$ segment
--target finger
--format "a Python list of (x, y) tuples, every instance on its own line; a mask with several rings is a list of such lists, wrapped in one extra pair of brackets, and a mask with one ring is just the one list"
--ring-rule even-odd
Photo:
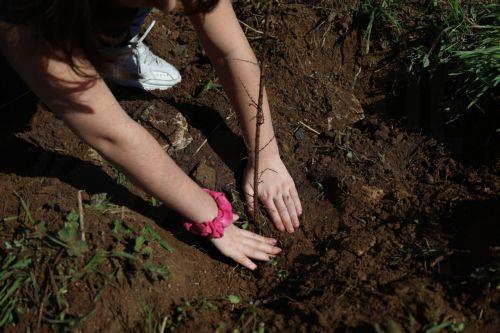
[(287, 207), (289, 216), (290, 216), (292, 224), (294, 228), (298, 228), (300, 224), (299, 225), (299, 221), (297, 213), (297, 209), (293, 200), (290, 194), (289, 193), (285, 193), (284, 192), (283, 197), (284, 202)]
[(233, 222), (232, 220), (233, 223), (237, 221), (239, 219), (239, 215), (235, 214), (233, 214)]
[(277, 209), (282, 221), (286, 228), (286, 229), (289, 233), (293, 233), (294, 229), (288, 211), (288, 209), (284, 202), (282, 197), (278, 197), (273, 199), (273, 201)]
[(239, 256), (233, 257), (233, 260), (245, 267), (251, 270), (255, 270), (257, 267), (257, 265), (245, 255), (243, 255)]
[(297, 213), (299, 216), (302, 215), (302, 207), (300, 199), (297, 191), (295, 186), (292, 186), (290, 189), (290, 195), (291, 195), (297, 209)]
[(266, 198), (261, 198), (262, 201), (276, 228), (280, 231), (285, 231), (285, 227), (281, 220), (280, 216), (276, 207), (272, 199)]
[(247, 230), (242, 230), (244, 235), (249, 238), (250, 238), (263, 242), (273, 245), (277, 244), (278, 241), (276, 239), (272, 238), (265, 237), (252, 232)]
[(247, 248), (245, 253), (248, 257), (262, 261), (268, 261), (271, 259), (272, 255), (269, 254), (259, 250)]
[(246, 200), (247, 206), (247, 208), (249, 212), (253, 212), (254, 204), (254, 192), (252, 187), (250, 186), (245, 186), (244, 192)]
[(242, 244), (246, 246), (246, 249), (255, 250), (269, 254), (275, 255), (281, 252), (280, 248), (254, 239), (248, 238), (242, 240)]

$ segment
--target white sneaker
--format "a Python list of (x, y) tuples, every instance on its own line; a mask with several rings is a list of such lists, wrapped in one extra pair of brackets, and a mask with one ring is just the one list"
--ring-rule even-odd
[(153, 21), (142, 37), (136, 36), (132, 38), (126, 47), (131, 51), (119, 59), (118, 65), (132, 72), (136, 72), (140, 78), (133, 80), (127, 80), (110, 78), (110, 80), (122, 86), (135, 87), (149, 91), (156, 90), (165, 90), (170, 88), (181, 81), (181, 76), (178, 70), (173, 66), (161, 58), (155, 55), (143, 42), (144, 39), (154, 26), (155, 21)]

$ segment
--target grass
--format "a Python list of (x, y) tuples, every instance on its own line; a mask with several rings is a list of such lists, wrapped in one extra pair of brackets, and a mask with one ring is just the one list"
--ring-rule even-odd
[[(109, 234), (105, 249), (90, 241), (82, 241), (79, 229), (79, 217), (75, 210), (70, 211), (64, 219), (62, 226), (56, 227), (53, 223), (37, 219), (32, 212), (29, 205), (22, 196), (16, 193), (19, 200), (21, 212), (16, 216), (8, 216), (9, 221), (18, 220), (14, 233), (3, 232), (4, 240), (0, 249), (0, 330), (5, 327), (15, 325), (19, 322), (21, 314), (28, 313), (27, 325), (39, 331), (44, 323), (56, 331), (63, 331), (75, 326), (93, 313), (95, 305), (105, 288), (108, 282), (119, 281), (120, 275), (135, 276), (140, 271), (151, 281), (166, 278), (169, 273), (167, 268), (156, 263), (156, 257), (164, 252), (171, 253), (172, 249), (152, 227), (145, 226), (138, 231), (131, 230), (122, 221), (116, 220), (104, 234)], [(89, 310), (84, 313), (75, 313), (71, 306), (69, 296), (79, 292), (82, 284), (91, 283), (94, 287), (90, 299)], [(106, 198), (89, 204), (85, 207), (103, 213), (109, 208)]]
[(429, 50), (419, 57), (423, 68), (434, 69), (440, 66), (446, 66), (450, 68), (450, 76), (457, 82), (457, 86), (461, 86), (460, 90), (466, 94), (469, 100), (468, 108), (479, 106), (486, 96), (499, 86), (500, 80), (500, 3), (481, 3), (465, 7), (464, 2), (457, 0), (448, 0), (449, 10), (448, 14), (437, 23), (439, 33)]
[(399, 35), (402, 31), (402, 26), (397, 14), (397, 8), (404, 2), (401, 0), (384, 0), (380, 1), (376, 0), (365, 0), (361, 5), (360, 10), (362, 14), (368, 17), (368, 23), (365, 30), (365, 37), (366, 43), (365, 52), (367, 55), (370, 51), (373, 30), (377, 21), (382, 21), (389, 22), (396, 30)]
[(472, 2), (461, 0), (435, 0), (431, 2), (427, 21), (432, 22), (418, 27), (406, 27), (400, 12), (403, 2), (399, 0), (364, 0), (358, 10), (362, 16), (368, 18), (365, 33), (366, 46), (365, 53), (369, 54), (375, 28), (393, 28), (399, 36), (411, 34), (416, 31), (423, 35), (431, 36), (431, 45), (416, 45), (410, 59), (409, 72), (427, 72), (432, 73), (439, 69), (445, 69), (449, 76), (451, 85), (467, 97), (467, 109), (474, 107), (480, 108), (498, 92), (498, 87), (500, 83), (500, 4), (492, 1)]
[(2, 258), (2, 266), (0, 272), (0, 328), (5, 326), (7, 324), (15, 324), (18, 320), (18, 315), (24, 312), (22, 304), (22, 296), (21, 291), (25, 286), (25, 285), (33, 282), (36, 283), (29, 272), (33, 261), (30, 258), (17, 256), (12, 253), (7, 253), (7, 255)]

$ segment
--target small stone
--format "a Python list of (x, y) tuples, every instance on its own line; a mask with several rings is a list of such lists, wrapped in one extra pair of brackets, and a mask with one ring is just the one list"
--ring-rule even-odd
[(301, 128), (300, 128), (294, 133), (294, 137), (299, 141), (301, 141), (305, 139), (306, 138), (306, 134), (304, 130)]
[(376, 239), (374, 235), (370, 234), (365, 234), (352, 241), (348, 244), (348, 248), (351, 249), (349, 250), (359, 257), (363, 256), (366, 252), (368, 252), (376, 243)]
[(189, 40), (189, 36), (187, 32), (184, 31), (180, 33), (177, 39), (176, 39), (179, 44), (183, 45), (188, 44)]
[(104, 160), (100, 154), (95, 150), (93, 148), (89, 148), (87, 152), (87, 155), (90, 160), (98, 165), (102, 165), (101, 166), (104, 164)]
[(186, 118), (179, 112), (174, 116), (173, 120), (175, 128), (174, 132), (167, 136), (170, 142), (170, 146), (175, 150), (181, 150), (187, 147), (193, 140), (189, 133), (188, 128), (188, 124)]
[(193, 173), (193, 177), (201, 186), (212, 189), (216, 187), (216, 172), (212, 167), (208, 166), (205, 162), (202, 162), (198, 164)]
[(426, 182), (429, 184), (433, 184), (435, 183), (435, 179), (434, 178), (431, 174), (427, 174), (426, 177)]
[(173, 48), (172, 52), (175, 57), (179, 57), (184, 56), (185, 53), (186, 55), (187, 49), (187, 45), (178, 45)]
[(361, 188), (365, 194), (366, 194), (365, 199), (372, 204), (378, 204), (385, 194), (384, 190), (373, 186), (362, 186)]
[(360, 102), (354, 94), (340, 87), (336, 87), (330, 94), (329, 98), (331, 106), (331, 110), (327, 117), (326, 130), (340, 130), (352, 125), (360, 120), (364, 119), (364, 112)]

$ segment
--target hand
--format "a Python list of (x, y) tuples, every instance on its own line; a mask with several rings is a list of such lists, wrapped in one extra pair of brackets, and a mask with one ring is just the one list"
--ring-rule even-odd
[[(263, 203), (275, 226), (278, 230), (283, 231), (286, 229), (289, 233), (293, 233), (295, 228), (299, 228), (299, 217), (302, 213), (302, 208), (298, 194), (293, 180), (285, 166), (279, 157), (274, 159), (262, 159), (259, 164), (259, 200)], [(254, 193), (253, 187), (254, 167), (250, 162), (244, 173), (243, 186), (249, 210), (253, 211), (253, 205)]]
[[(265, 261), (269, 260), (276, 255), (281, 252), (281, 249), (275, 246), (277, 240), (271, 238), (267, 238), (246, 230), (244, 230), (232, 224), (224, 230), (224, 237), (211, 239), (211, 241), (218, 250), (223, 254), (251, 270), (255, 270), (257, 266), (250, 258)], [(234, 215), (234, 222), (238, 219), (238, 215)]]

